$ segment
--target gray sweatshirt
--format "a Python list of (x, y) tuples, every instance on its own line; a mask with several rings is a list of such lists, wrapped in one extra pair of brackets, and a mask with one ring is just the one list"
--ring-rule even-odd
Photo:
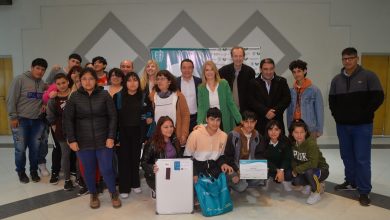
[(42, 103), (42, 98), (44, 90), (44, 83), (42, 79), (36, 79), (32, 76), (30, 71), (28, 71), (15, 77), (10, 87), (7, 99), (7, 108), (9, 115), (9, 119), (16, 119), (22, 117), (30, 119), (37, 119), (41, 113)]

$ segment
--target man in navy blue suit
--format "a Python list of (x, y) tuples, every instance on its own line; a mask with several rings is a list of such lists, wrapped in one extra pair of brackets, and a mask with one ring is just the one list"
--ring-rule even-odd
[(199, 77), (193, 76), (194, 65), (192, 60), (188, 59), (185, 59), (181, 61), (180, 67), (182, 75), (181, 76), (177, 78), (177, 85), (180, 91), (182, 92), (186, 99), (190, 112), (190, 123), (189, 132), (191, 132), (196, 125), (197, 121), (197, 89), (198, 85), (202, 83), (202, 81)]

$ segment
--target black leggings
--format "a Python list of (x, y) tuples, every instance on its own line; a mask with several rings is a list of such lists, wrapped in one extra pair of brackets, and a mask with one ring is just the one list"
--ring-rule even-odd
[[(302, 174), (298, 174), (297, 176), (292, 179), (292, 184), (297, 186), (301, 185), (305, 186), (306, 185), (310, 185), (311, 187), (311, 191), (314, 192), (320, 192), (321, 188), (319, 183), (324, 181), (329, 175), (329, 170), (327, 169), (312, 168), (307, 170)], [(319, 169), (320, 171), (320, 176), (315, 175), (316, 172), (317, 174)]]

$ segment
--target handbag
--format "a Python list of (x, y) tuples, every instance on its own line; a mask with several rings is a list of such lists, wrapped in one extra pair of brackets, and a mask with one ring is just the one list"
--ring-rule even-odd
[(206, 176), (200, 173), (197, 183), (195, 184), (195, 188), (198, 200), (200, 204), (201, 209), (203, 216), (209, 217), (218, 215), (223, 214), (229, 212), (233, 210), (233, 203), (230, 196), (230, 192), (228, 187), (225, 173), (222, 172), (217, 178)]

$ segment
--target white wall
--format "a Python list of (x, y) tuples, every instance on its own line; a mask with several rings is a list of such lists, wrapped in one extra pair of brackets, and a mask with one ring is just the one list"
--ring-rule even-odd
[[(390, 1), (382, 0), (338, 0), (265, 1), (243, 0), (239, 1), (225, 0), (136, 0), (131, 1), (119, 0), (45, 0), (14, 0), (13, 6), (0, 6), (0, 55), (12, 55), (14, 64), (14, 74), (18, 74), (27, 69), (34, 58), (45, 57), (50, 65), (57, 64), (65, 65), (68, 56), (88, 37), (96, 38), (96, 42), (84, 56), (89, 59), (100, 54), (107, 58), (110, 67), (117, 66), (122, 58), (137, 59), (139, 63), (145, 62), (145, 56), (141, 57), (137, 50), (129, 39), (121, 39), (114, 27), (102, 36), (88, 36), (110, 12), (140, 41), (143, 48), (147, 49), (151, 46), (166, 47), (192, 47), (209, 46), (214, 43), (218, 46), (234, 46), (224, 44), (238, 29), (242, 28), (251, 15), (258, 12), (301, 54), (299, 58), (309, 62), (309, 76), (322, 91), (325, 102), (325, 136), (335, 136), (335, 125), (328, 109), (327, 97), (330, 81), (339, 70), (341, 66), (340, 52), (344, 47), (355, 46), (360, 52), (371, 53), (390, 53)], [(263, 50), (261, 57), (273, 57), (277, 61), (281, 60), (284, 52), (273, 41), (277, 38), (267, 36), (261, 26), (253, 29), (247, 25), (251, 31), (242, 38), (232, 39), (238, 44), (245, 46), (261, 46)], [(198, 32), (192, 34), (193, 26), (181, 29), (171, 35), (160, 35), (182, 11), (209, 36), (209, 42), (205, 44), (207, 37), (196, 38)], [(291, 74), (282, 67), (277, 65), (277, 72), (287, 78), (291, 85), (292, 79)], [(143, 66), (136, 66), (136, 70), (140, 70)], [(257, 24), (262, 24), (264, 20), (259, 20)]]

